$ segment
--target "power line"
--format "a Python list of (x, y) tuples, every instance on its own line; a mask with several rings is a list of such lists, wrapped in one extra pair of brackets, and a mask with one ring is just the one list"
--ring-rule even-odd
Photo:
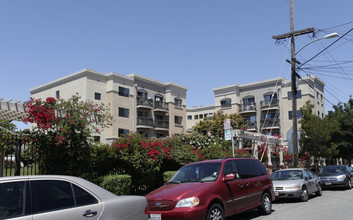
[(325, 51), (330, 47), (340, 40), (341, 39), (346, 35), (353, 30), (353, 28), (351, 29), (335, 41), (325, 48), (318, 53), (314, 56), (302, 64), (298, 67), (296, 68), (300, 69), (301, 67), (315, 58)]

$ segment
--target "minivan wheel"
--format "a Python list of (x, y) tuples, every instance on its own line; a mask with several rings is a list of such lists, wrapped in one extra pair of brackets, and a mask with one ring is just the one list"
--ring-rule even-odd
[(307, 190), (305, 186), (304, 186), (301, 191), (300, 199), (303, 203), (304, 202), (308, 201), (309, 197), (308, 191)]
[(262, 214), (267, 215), (271, 213), (272, 209), (272, 200), (270, 196), (267, 192), (265, 192), (262, 197), (261, 204), (259, 207), (259, 210)]
[(216, 203), (212, 205), (209, 209), (207, 215), (207, 220), (224, 220), (224, 216), (223, 209), (219, 204)]

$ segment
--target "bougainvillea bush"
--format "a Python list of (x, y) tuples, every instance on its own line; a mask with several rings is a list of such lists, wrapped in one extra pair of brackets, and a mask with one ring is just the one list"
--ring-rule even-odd
[(112, 124), (112, 118), (107, 107), (103, 104), (95, 104), (89, 101), (83, 101), (80, 96), (77, 94), (66, 100), (58, 97), (54, 98), (50, 97), (44, 100), (40, 99), (31, 99), (27, 105), (27, 110), (28, 116), (24, 121), (32, 125), (29, 141), (32, 148), (32, 153), (38, 154), (40, 170), (41, 174), (62, 174), (80, 176), (84, 176), (85, 173), (89, 173), (91, 162), (91, 148), (94, 143), (92, 133), (99, 133), (105, 128)]
[[(132, 183), (133, 193), (139, 194), (150, 191), (158, 187), (163, 184), (163, 174), (167, 171), (175, 171), (184, 165), (190, 163), (206, 159), (220, 158), (225, 157), (231, 157), (232, 155), (231, 147), (224, 147), (217, 143), (210, 143), (208, 147), (200, 148), (195, 146), (191, 143), (186, 143), (185, 140), (190, 140), (183, 135), (164, 138), (163, 139), (149, 138), (143, 138), (139, 133), (130, 133), (129, 135), (119, 138), (113, 142), (111, 146), (105, 149), (116, 156), (117, 165), (120, 169), (118, 173), (123, 174), (124, 172), (132, 176)], [(251, 155), (247, 151), (235, 151), (237, 157), (250, 157)]]

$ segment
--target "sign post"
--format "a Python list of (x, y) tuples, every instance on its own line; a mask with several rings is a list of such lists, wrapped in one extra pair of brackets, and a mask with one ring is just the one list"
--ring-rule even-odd
[(231, 140), (232, 142), (232, 149), (233, 157), (235, 157), (234, 143), (234, 139), (233, 128), (231, 127), (231, 123), (230, 119), (225, 119), (224, 122), (224, 132), (225, 140)]

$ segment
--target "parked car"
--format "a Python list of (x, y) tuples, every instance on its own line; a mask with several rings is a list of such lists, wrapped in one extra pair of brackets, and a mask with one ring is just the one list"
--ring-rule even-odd
[(272, 202), (275, 198), (271, 179), (266, 169), (260, 161), (250, 158), (227, 158), (197, 162), (182, 167), (176, 173), (165, 185), (146, 195), (148, 203), (148, 207), (146, 211), (150, 218), (154, 220), (176, 219), (209, 220), (218, 219), (222, 220), (226, 217), (249, 209), (258, 208), (264, 214), (270, 214), (272, 209)]
[(286, 169), (275, 171), (271, 176), (273, 183), (275, 194), (275, 199), (284, 198), (296, 198), (302, 201), (307, 201), (310, 195), (315, 193), (315, 195), (320, 196), (322, 195), (322, 191), (319, 178), (313, 173), (309, 170), (304, 168), (294, 168), (292, 169)]
[(351, 190), (352, 186), (353, 176), (351, 167), (347, 165), (330, 165), (332, 166), (327, 166), (322, 168), (318, 175), (320, 179), (321, 183), (322, 188), (335, 187), (344, 187)]
[(77, 177), (65, 176), (27, 176), (5, 177), (0, 177), (0, 219), (23, 220), (64, 220), (62, 219), (73, 220), (89, 219), (92, 220), (116, 220), (121, 219), (138, 220), (147, 219), (145, 212), (147, 204), (145, 197), (141, 196), (118, 196), (86, 180)]

